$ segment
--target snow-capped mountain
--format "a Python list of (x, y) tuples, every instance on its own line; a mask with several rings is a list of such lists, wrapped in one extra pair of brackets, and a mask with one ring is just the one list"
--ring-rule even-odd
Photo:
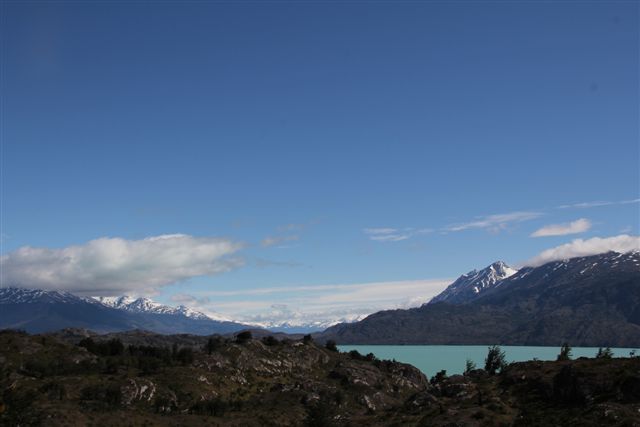
[[(431, 303), (407, 310), (388, 310), (375, 313), (356, 323), (336, 325), (315, 336), (319, 340), (332, 339), (338, 343), (361, 344), (483, 345), (489, 342), (497, 342), (506, 345), (525, 345), (558, 346), (566, 342), (576, 346), (612, 346), (636, 348), (640, 343), (640, 251), (623, 253), (611, 252), (550, 262), (542, 265), (522, 267), (518, 272), (500, 280), (484, 281), (485, 287), (477, 293), (477, 297), (463, 304)], [(473, 283), (467, 283), (469, 295), (476, 294)], [(458, 280), (479, 276), (477, 272), (463, 276)], [(490, 270), (486, 276), (495, 278), (510, 272), (492, 275)]]
[(13, 287), (9, 287), (5, 288), (0, 288), (0, 304), (19, 303), (23, 304), (42, 303), (47, 303), (51, 304), (56, 303), (73, 303), (82, 302), (83, 299), (70, 293), (63, 291), (50, 291), (35, 289), (25, 289)]
[(72, 327), (90, 329), (97, 332), (110, 332), (143, 329), (160, 333), (188, 333), (204, 335), (233, 332), (246, 328), (246, 325), (222, 319), (216, 319), (183, 306), (170, 307), (142, 298), (119, 297), (115, 298), (84, 298), (67, 292), (9, 287), (0, 289), (0, 329), (6, 328), (23, 329), (29, 332), (39, 333)]
[(305, 333), (322, 331), (332, 326), (343, 323), (349, 323), (356, 322), (364, 318), (369, 314), (360, 314), (344, 315), (337, 317), (333, 317), (319, 316), (314, 319), (300, 314), (299, 316), (292, 316), (288, 318), (278, 319), (263, 319), (260, 321), (251, 321), (246, 323), (275, 332), (296, 333)]
[(481, 270), (473, 270), (461, 276), (444, 290), (444, 291), (432, 299), (429, 303), (444, 302), (455, 304), (462, 304), (476, 299), (480, 294), (493, 287), (502, 280), (514, 275), (519, 271), (512, 268), (502, 261), (498, 261)]
[(161, 304), (146, 298), (134, 298), (126, 295), (118, 297), (93, 297), (93, 299), (108, 307), (135, 313), (148, 313), (174, 315), (179, 315), (195, 319), (207, 319), (219, 321), (232, 321), (229, 319), (217, 314), (207, 315), (203, 313), (189, 308), (183, 305), (176, 307), (172, 307)]

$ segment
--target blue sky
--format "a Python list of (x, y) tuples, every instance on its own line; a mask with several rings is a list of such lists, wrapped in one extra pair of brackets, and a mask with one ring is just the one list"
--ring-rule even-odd
[[(639, 134), (639, 7), (637, 2), (241, 2), (7, 2), (2, 2), (2, 244), (7, 284), (41, 280), (64, 248), (86, 249), (87, 242), (106, 237), (129, 242), (169, 234), (225, 239), (224, 268), (157, 270), (177, 283), (140, 279), (141, 287), (117, 291), (150, 293), (163, 302), (189, 301), (203, 309), (240, 316), (274, 310), (304, 310), (321, 296), (328, 297), (316, 312), (335, 306), (400, 306), (415, 298), (426, 298), (457, 275), (500, 259), (518, 265), (548, 249), (575, 240), (639, 234), (640, 161)], [(109, 270), (111, 251), (77, 264), (74, 271), (90, 286), (96, 263)], [(47, 261), (29, 252), (20, 264), (7, 258), (25, 246), (55, 251)], [(186, 258), (194, 254), (193, 241), (178, 240)], [(153, 261), (127, 268), (154, 270)], [(332, 298), (345, 292), (350, 295), (339, 301)]]

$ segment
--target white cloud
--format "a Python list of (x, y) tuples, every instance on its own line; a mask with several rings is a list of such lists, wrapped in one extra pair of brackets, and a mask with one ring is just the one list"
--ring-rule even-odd
[(455, 232), (470, 229), (486, 229), (496, 232), (507, 228), (509, 224), (522, 222), (532, 220), (541, 217), (543, 214), (539, 212), (517, 211), (519, 212), (513, 212), (501, 214), (496, 214), (477, 218), (474, 220), (466, 223), (450, 225), (444, 230), (446, 231)]
[(286, 236), (269, 236), (263, 239), (261, 243), (263, 247), (268, 247), (280, 244), (286, 242), (295, 241), (299, 240), (299, 236), (297, 235), (290, 235)]
[(637, 199), (625, 200), (618, 203), (620, 204), (629, 204), (640, 203), (640, 198), (638, 198)]
[(363, 230), (365, 234), (374, 235), (380, 235), (395, 234), (398, 230), (394, 228), (366, 228)]
[(582, 209), (596, 207), (613, 205), (616, 202), (602, 201), (595, 201), (591, 202), (584, 202), (564, 205), (558, 206), (558, 209), (568, 209), (577, 208)]
[(197, 298), (192, 295), (181, 293), (171, 295), (169, 299), (173, 302), (193, 308), (204, 304), (208, 304), (211, 300), (207, 297)]
[(425, 228), (420, 229), (408, 228), (396, 229), (398, 228), (366, 228), (362, 230), (368, 236), (370, 240), (382, 242), (393, 242), (406, 240), (418, 234), (427, 234), (433, 232), (433, 230)]
[(316, 312), (297, 309), (285, 304), (272, 304), (269, 308), (258, 314), (246, 316), (242, 318), (242, 322), (267, 327), (277, 327), (285, 325), (294, 326), (315, 326), (320, 330), (338, 323), (349, 322), (360, 320), (372, 313), (371, 309), (364, 308), (348, 309), (343, 309), (345, 308), (325, 310), (321, 312)]
[(385, 235), (374, 235), (370, 236), (370, 239), (376, 241), (394, 241), (392, 242), (405, 240), (410, 238), (412, 236), (409, 234), (387, 234)]
[[(419, 229), (407, 228), (364, 228), (364, 233), (368, 235), (371, 240), (380, 241), (398, 241), (408, 239), (418, 234), (437, 232), (442, 235), (448, 234), (450, 232), (457, 232), (472, 229), (484, 229), (496, 233), (506, 229), (512, 224), (533, 220), (541, 217), (549, 213), (550, 209), (539, 209), (535, 211), (520, 211), (476, 217), (471, 221), (455, 224), (451, 224), (436, 230), (428, 228)], [(615, 201), (597, 201), (574, 203), (557, 206), (556, 209), (569, 209), (590, 208), (603, 206), (637, 204), (640, 203), (640, 198)], [(577, 226), (584, 226), (587, 220), (581, 219)], [(556, 226), (566, 226), (566, 224), (560, 224)]]
[(242, 248), (242, 244), (226, 239), (173, 234), (156, 236), (138, 240), (128, 240), (121, 238), (101, 238), (90, 241), (83, 245), (71, 246), (59, 249), (23, 247), (0, 257), (0, 266), (2, 270), (2, 286), (17, 286), (46, 289), (62, 289), (81, 294), (104, 296), (119, 295), (124, 293), (153, 295), (161, 287), (194, 277), (215, 275), (242, 265), (243, 260), (228, 257)]
[(640, 199), (628, 199), (630, 200), (614, 201), (598, 201), (584, 202), (569, 204), (562, 205), (557, 207), (559, 209), (570, 209), (574, 208), (583, 209), (596, 207), (616, 205), (622, 205), (629, 204), (640, 203)]
[(622, 253), (628, 252), (634, 250), (640, 250), (640, 236), (619, 235), (619, 236), (604, 238), (597, 237), (585, 240), (581, 239), (576, 239), (569, 243), (552, 248), (544, 251), (535, 257), (524, 263), (524, 265), (531, 266), (538, 266), (548, 262), (584, 256), (594, 255), (611, 251)]
[(568, 223), (554, 224), (545, 226), (537, 230), (530, 235), (532, 237), (560, 236), (565, 235), (582, 233), (590, 229), (592, 224), (588, 219), (584, 218), (579, 219)]
[[(339, 321), (351, 321), (383, 309), (406, 308), (418, 306), (428, 301), (443, 290), (451, 283), (451, 279), (416, 280), (351, 284), (336, 284), (305, 286), (289, 286), (232, 290), (206, 291), (198, 294), (210, 298), (211, 304), (200, 304), (197, 309), (206, 312), (213, 310), (240, 321), (257, 323), (292, 320), (297, 324), (310, 323), (331, 323)], [(205, 301), (198, 296), (198, 300)]]

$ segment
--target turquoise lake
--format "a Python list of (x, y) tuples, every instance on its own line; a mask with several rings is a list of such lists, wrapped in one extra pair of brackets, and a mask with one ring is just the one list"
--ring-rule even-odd
[[(461, 373), (465, 370), (466, 359), (472, 360), (481, 369), (484, 365), (484, 360), (487, 354), (488, 346), (416, 345), (339, 345), (339, 350), (345, 352), (356, 350), (364, 355), (372, 353), (379, 359), (392, 359), (413, 365), (430, 377), (440, 370), (446, 370), (448, 375)], [(514, 346), (500, 346), (506, 355), (507, 362), (531, 360), (535, 358), (542, 360), (555, 360), (560, 351), (560, 347)], [(572, 349), (573, 358), (583, 357), (594, 357), (599, 348), (576, 347)], [(615, 357), (628, 357), (633, 348), (612, 348)], [(640, 349), (636, 349), (636, 353), (640, 356)]]

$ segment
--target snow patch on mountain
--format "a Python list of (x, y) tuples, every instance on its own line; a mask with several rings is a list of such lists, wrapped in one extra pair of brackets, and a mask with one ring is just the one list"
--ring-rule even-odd
[(501, 281), (516, 274), (519, 271), (511, 267), (502, 261), (498, 261), (481, 270), (473, 270), (461, 276), (441, 293), (432, 299), (429, 303), (442, 302), (457, 304), (465, 303), (476, 298), (481, 293), (491, 288), (499, 285)]
[(214, 314), (205, 314), (182, 305), (175, 307), (168, 306), (158, 303), (147, 298), (134, 298), (126, 295), (118, 297), (91, 297), (96, 301), (106, 306), (113, 308), (127, 311), (137, 313), (166, 314), (171, 315), (180, 315), (194, 319), (207, 319), (219, 321), (232, 321), (222, 315)]
[(50, 291), (35, 289), (28, 289), (13, 287), (9, 287), (5, 288), (0, 288), (0, 304), (28, 304), (45, 302), (46, 303), (71, 303), (84, 300), (83, 299), (65, 291)]
[(293, 332), (296, 331), (321, 331), (331, 326), (341, 323), (352, 323), (363, 319), (369, 314), (354, 314), (331, 318), (319, 318), (314, 320), (307, 317), (298, 319), (294, 317), (286, 320), (277, 319), (259, 322), (244, 322), (254, 326), (275, 331)]

